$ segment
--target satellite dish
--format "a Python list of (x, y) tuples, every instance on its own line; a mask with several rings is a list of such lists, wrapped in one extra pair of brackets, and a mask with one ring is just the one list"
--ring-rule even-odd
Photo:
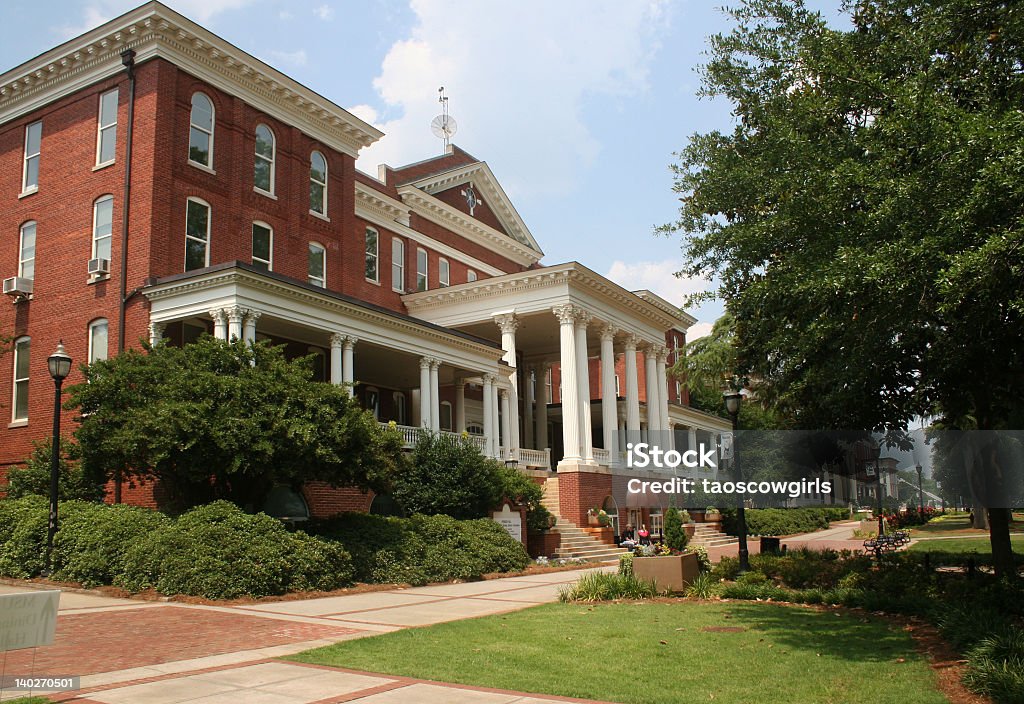
[(431, 123), (431, 130), (436, 137), (443, 139), (447, 142), (457, 131), (457, 124), (453, 117), (443, 114), (435, 117)]

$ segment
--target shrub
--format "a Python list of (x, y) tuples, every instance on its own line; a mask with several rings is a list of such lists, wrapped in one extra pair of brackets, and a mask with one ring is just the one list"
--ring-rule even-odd
[(688, 540), (679, 510), (673, 507), (671, 507), (666, 510), (664, 517), (664, 539), (667, 546), (672, 549), (682, 551), (686, 547)]
[(1024, 701), (1024, 628), (1008, 628), (999, 633), (985, 637), (967, 655), (968, 666), (964, 678), (965, 685), (973, 692), (989, 696), (998, 704), (1019, 704)]
[(701, 599), (709, 599), (716, 595), (718, 590), (718, 582), (707, 572), (701, 572), (687, 588), (685, 593), (687, 597)]
[[(52, 444), (47, 441), (35, 441), (33, 445), (33, 451), (27, 460), (25, 467), (14, 467), (9, 470), (7, 476), (8, 485), (6, 489), (7, 497), (13, 499), (31, 495), (49, 497), (51, 470)], [(62, 501), (67, 500), (100, 501), (104, 495), (103, 479), (89, 478), (79, 463), (81, 453), (78, 444), (68, 439), (61, 438), (61, 457), (59, 464), (58, 498)]]
[(23, 579), (38, 576), (44, 567), (46, 538), (48, 530), (49, 505), (47, 499), (41, 496), (30, 495), (19, 499), (0, 501), (0, 576)]
[(657, 596), (656, 584), (652, 581), (641, 580), (632, 575), (621, 575), (612, 573), (596, 572), (591, 572), (582, 576), (575, 584), (563, 587), (559, 591), (559, 598), (560, 602), (579, 601), (590, 602), (620, 599), (643, 599)]
[[(789, 509), (749, 509), (744, 512), (749, 535), (771, 536), (788, 535), (810, 532), (827, 528), (830, 520), (848, 520), (849, 513), (847, 509), (836, 507), (806, 507)], [(738, 523), (735, 509), (722, 510), (723, 531), (734, 535), (738, 533)]]
[(633, 576), (634, 572), (633, 557), (634, 557), (632, 553), (626, 553), (619, 556), (618, 570), (618, 574), (625, 576)]
[(55, 579), (61, 581), (78, 582), (87, 587), (111, 583), (123, 570), (125, 553), (129, 547), (167, 523), (169, 519), (161, 513), (148, 509), (123, 505), (110, 505), (80, 502), (73, 502), (73, 511), (70, 504), (61, 504), (62, 514), (54, 544)]
[(726, 580), (728, 581), (735, 580), (740, 573), (740, 567), (738, 558), (723, 556), (717, 564), (711, 570), (712, 577), (717, 580)]
[(283, 593), (294, 587), (336, 588), (349, 581), (352, 573), (351, 558), (344, 550), (309, 536), (290, 534), (279, 521), (263, 514), (246, 514), (229, 502), (220, 501), (191, 510), (174, 521), (168, 522), (129, 547), (124, 556), (124, 571), (114, 582), (131, 591), (139, 591), (151, 587), (164, 594), (184, 594), (216, 599), (225, 599), (247, 596), (256, 597)]
[(794, 601), (792, 592), (769, 583), (737, 583), (726, 585), (721, 591), (721, 597), (727, 599), (756, 600)]

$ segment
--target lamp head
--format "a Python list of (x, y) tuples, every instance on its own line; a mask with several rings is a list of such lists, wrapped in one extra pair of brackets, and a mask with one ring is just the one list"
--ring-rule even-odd
[(723, 391), (723, 396), (727, 412), (732, 416), (738, 415), (741, 406), (742, 394), (738, 391)]
[(70, 372), (72, 363), (72, 358), (66, 353), (61, 339), (58, 345), (56, 351), (47, 359), (49, 372), (55, 382), (60, 382), (64, 380)]

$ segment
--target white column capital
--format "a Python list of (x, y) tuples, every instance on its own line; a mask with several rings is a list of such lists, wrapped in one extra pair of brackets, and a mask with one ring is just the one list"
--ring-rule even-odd
[(354, 347), (358, 342), (359, 338), (349, 334), (350, 335), (345, 335), (343, 342), (344, 347), (350, 349)]
[(514, 334), (520, 326), (521, 322), (514, 313), (504, 313), (494, 315), (493, 319), (495, 323), (503, 334)]
[(574, 324), (586, 313), (579, 306), (572, 304), (561, 304), (553, 307), (552, 311), (562, 324)]
[(434, 360), (432, 358), (424, 356), (419, 358), (419, 366), (421, 370), (429, 370), (432, 365)]
[(608, 340), (614, 341), (614, 337), (619, 332), (613, 325), (606, 323), (601, 326), (599, 334), (601, 342), (604, 342)]
[(431, 370), (436, 371), (441, 366), (442, 360), (435, 358), (430, 358)]
[(497, 381), (497, 376), (491, 373), (486, 373), (482, 375), (483, 382), (486, 384), (493, 384)]
[(336, 332), (331, 335), (330, 340), (330, 346), (333, 348), (342, 348), (344, 345), (347, 338), (345, 334), (340, 332)]
[(241, 322), (248, 313), (249, 311), (238, 305), (234, 305), (226, 308), (226, 314), (229, 322)]
[(263, 312), (252, 309), (247, 309), (245, 313), (247, 321), (254, 325), (257, 324), (256, 323), (262, 315)]
[(627, 333), (624, 337), (625, 350), (635, 352), (639, 345), (640, 341), (639, 336), (633, 333)]
[(467, 383), (465, 379), (461, 377), (457, 377), (454, 382), (454, 387), (458, 389), (464, 389)]
[(167, 324), (164, 322), (149, 322), (149, 328), (150, 344), (154, 346), (162, 339)]
[(212, 309), (208, 311), (209, 314), (215, 323), (224, 324), (227, 319), (227, 310), (223, 308), (218, 308), (216, 309)]

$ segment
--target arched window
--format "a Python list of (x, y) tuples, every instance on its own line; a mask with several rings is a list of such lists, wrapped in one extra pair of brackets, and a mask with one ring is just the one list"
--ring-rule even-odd
[(273, 230), (271, 226), (265, 223), (257, 221), (252, 224), (252, 259), (253, 265), (267, 271), (272, 270), (273, 239)]
[(380, 410), (380, 391), (375, 387), (367, 387), (365, 393), (365, 406), (367, 410), (370, 410), (375, 420), (379, 420)]
[(325, 248), (317, 242), (310, 242), (308, 250), (308, 282), (316, 286), (325, 287), (326, 280), (325, 259)]
[(209, 241), (211, 208), (208, 203), (197, 198), (188, 198), (186, 212), (185, 267), (185, 271), (203, 268), (209, 265)]
[(474, 270), (470, 269), (467, 272), (467, 282), (474, 282), (478, 280), (477, 274)]
[(106, 360), (108, 356), (108, 323), (107, 319), (97, 319), (90, 323), (88, 330), (89, 334), (88, 359), (89, 364), (101, 360)]
[(256, 127), (255, 138), (254, 186), (256, 190), (273, 195), (275, 186), (275, 174), (276, 142), (272, 131), (264, 123)]
[(34, 279), (34, 266), (36, 235), (37, 225), (35, 221), (30, 221), (23, 224), (20, 229), (19, 256), (18, 276), (29, 279)]
[(328, 167), (324, 156), (318, 151), (312, 151), (310, 159), (310, 211), (319, 215), (326, 216), (328, 195), (327, 188)]
[(189, 151), (188, 157), (190, 161), (208, 168), (213, 168), (213, 156), (215, 113), (213, 104), (205, 94), (197, 92), (192, 95), (191, 101)]
[(372, 501), (368, 511), (370, 515), (389, 516), (404, 516), (404, 513), (398, 503), (391, 496), (377, 494)]
[(30, 367), (29, 363), (30, 343), (30, 337), (22, 337), (15, 340), (14, 345), (14, 359), (12, 421), (28, 421), (28, 414), (29, 375)]
[(113, 195), (104, 195), (94, 202), (93, 226), (91, 258), (111, 259), (112, 228)]

